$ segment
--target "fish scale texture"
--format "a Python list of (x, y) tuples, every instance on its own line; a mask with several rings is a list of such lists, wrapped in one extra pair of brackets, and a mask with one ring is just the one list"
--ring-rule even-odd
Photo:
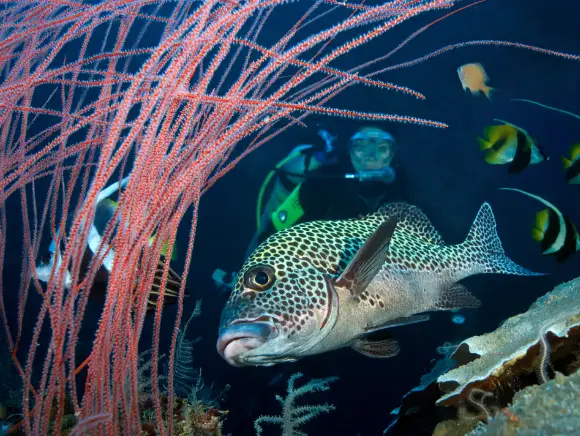
[[(284, 318), (284, 322), (303, 325), (313, 319), (315, 311), (324, 311), (330, 304), (324, 273), (335, 279), (342, 273), (365, 242), (382, 223), (391, 218), (396, 218), (397, 225), (390, 243), (385, 263), (377, 276), (403, 293), (408, 289), (430, 289), (422, 301), (417, 301), (416, 309), (427, 310), (460, 307), (462, 303), (470, 307), (478, 306), (472, 297), (466, 302), (463, 296), (469, 295), (463, 287), (451, 288), (457, 281), (474, 274), (491, 273), (526, 275), (536, 275), (510, 260), (502, 249), (491, 207), (487, 202), (482, 205), (464, 242), (456, 245), (445, 245), (443, 239), (428, 218), (418, 207), (403, 203), (392, 203), (382, 206), (377, 212), (358, 219), (327, 221), (314, 221), (300, 224), (272, 235), (255, 250), (242, 267), (222, 317), (222, 326), (237, 319), (253, 319), (265, 312)], [(259, 269), (266, 266), (272, 269), (275, 281), (269, 289), (245, 295), (247, 275), (255, 268)], [(360, 296), (367, 304), (384, 308), (386, 304), (378, 293), (369, 294), (367, 289)], [(453, 292), (447, 297), (457, 296), (459, 301), (446, 304), (441, 295), (448, 289)]]
[(286, 274), (290, 270), (312, 267), (337, 275), (345, 269), (348, 263), (381, 223), (391, 217), (397, 217), (399, 220), (389, 248), (386, 265), (391, 270), (419, 272), (439, 272), (451, 268), (467, 270), (478, 268), (475, 272), (505, 273), (527, 275), (533, 274), (509, 260), (505, 255), (496, 232), (496, 223), (490, 206), (486, 203), (481, 207), (466, 243), (455, 245), (445, 245), (443, 239), (423, 212), (417, 207), (403, 203), (391, 203), (380, 208), (378, 212), (359, 219), (336, 221), (315, 221), (302, 224), (274, 234), (256, 249), (241, 269), (232, 297), (240, 294), (243, 289), (243, 275), (249, 269), (263, 263), (267, 263), (275, 268), (277, 276)]

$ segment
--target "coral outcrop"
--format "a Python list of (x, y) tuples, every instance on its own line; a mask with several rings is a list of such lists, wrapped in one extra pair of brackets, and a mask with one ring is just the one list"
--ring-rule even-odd
[[(529, 435), (552, 434), (580, 434), (580, 419), (573, 414), (580, 408), (580, 375), (576, 372), (580, 367), (580, 277), (569, 282), (561, 284), (537, 300), (526, 312), (505, 320), (494, 332), (464, 340), (450, 356), (439, 362), (428, 377), (424, 377), (421, 384), (404, 397), (401, 406), (392, 413), (398, 417), (384, 433), (389, 434), (409, 434), (419, 422), (424, 430), (426, 426), (432, 428), (435, 435), (462, 435), (473, 430), (476, 434)], [(561, 429), (550, 433), (541, 433), (546, 426)], [(564, 431), (570, 426), (574, 427), (574, 432)], [(481, 423), (490, 423), (488, 427)]]

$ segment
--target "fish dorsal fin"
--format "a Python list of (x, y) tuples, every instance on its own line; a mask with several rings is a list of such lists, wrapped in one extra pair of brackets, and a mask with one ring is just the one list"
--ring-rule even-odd
[(448, 310), (464, 308), (476, 308), (480, 306), (481, 302), (469, 292), (465, 286), (459, 283), (455, 283), (445, 289), (444, 288), (435, 304), (435, 309), (444, 310)]
[(379, 226), (358, 251), (348, 265), (345, 270), (337, 280), (335, 285), (348, 289), (353, 296), (359, 296), (367, 287), (372, 280), (380, 270), (385, 262), (388, 248), (397, 224), (396, 218), (390, 218)]
[(398, 354), (400, 350), (398, 342), (393, 338), (378, 340), (374, 341), (366, 338), (361, 338), (354, 341), (351, 346), (352, 349), (365, 356), (375, 358), (387, 358), (392, 357)]
[(494, 121), (500, 122), (512, 127), (522, 132), (527, 136), (530, 137), (527, 131), (520, 127), (516, 125), (506, 121), (499, 119), (494, 119)]
[(563, 220), (563, 215), (557, 207), (551, 203), (539, 196), (535, 195), (523, 190), (515, 188), (502, 187), (498, 190), (502, 190), (518, 192), (524, 195), (534, 199), (540, 202), (546, 206), (554, 211), (558, 216), (562, 218), (562, 222)]
[(580, 143), (579, 143), (571, 146), (570, 151), (570, 156), (572, 161), (574, 161), (580, 157)]
[(445, 242), (439, 233), (435, 228), (429, 219), (421, 209), (415, 206), (404, 203), (389, 203), (380, 207), (376, 213), (381, 215), (386, 219), (393, 217), (398, 218), (397, 229), (398, 232), (402, 232), (436, 245), (445, 245)]

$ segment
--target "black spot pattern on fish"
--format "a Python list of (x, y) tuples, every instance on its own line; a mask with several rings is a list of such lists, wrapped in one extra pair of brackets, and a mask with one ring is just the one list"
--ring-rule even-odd
[[(357, 252), (381, 223), (392, 217), (397, 217), (397, 226), (390, 244), (385, 264), (381, 271), (388, 273), (434, 273), (439, 275), (451, 271), (460, 271), (465, 276), (478, 273), (502, 273), (502, 265), (484, 260), (495, 253), (503, 253), (500, 241), (496, 236), (496, 225), (491, 208), (486, 203), (477, 215), (478, 225), (472, 237), (485, 241), (486, 246), (482, 243), (447, 245), (429, 220), (419, 208), (403, 203), (393, 203), (382, 206), (377, 212), (358, 219), (335, 221), (318, 221), (303, 223), (274, 234), (261, 244), (246, 261), (239, 274), (237, 282), (228, 302), (231, 310), (222, 322), (227, 324), (228, 318), (235, 319), (235, 308), (250, 290), (244, 288), (242, 278), (246, 271), (260, 264), (273, 265), (277, 279), (271, 288), (256, 295), (251, 305), (240, 317), (260, 316), (263, 310), (270, 311), (277, 307), (288, 315), (290, 306), (298, 316), (296, 320), (288, 318), (287, 323), (289, 327), (313, 317), (313, 310), (322, 311), (329, 305), (324, 275), (337, 279)], [(386, 304), (378, 295), (362, 293), (360, 301), (374, 307), (382, 307)], [(279, 296), (280, 304), (273, 299)], [(298, 303), (305, 309), (298, 310)], [(249, 306), (240, 303), (240, 307)]]

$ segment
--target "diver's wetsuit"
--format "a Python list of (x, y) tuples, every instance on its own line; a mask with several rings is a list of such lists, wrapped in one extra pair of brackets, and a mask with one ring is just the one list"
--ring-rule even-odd
[[(400, 169), (396, 169), (396, 178), (392, 183), (386, 184), (380, 181), (361, 181), (357, 179), (345, 179), (344, 175), (356, 172), (348, 155), (341, 155), (337, 164), (325, 167), (315, 172), (309, 173), (300, 187), (298, 193), (299, 202), (305, 213), (298, 222), (328, 219), (332, 220), (354, 218), (376, 211), (384, 203), (399, 201), (405, 201), (404, 182)], [(259, 244), (276, 231), (270, 218), (260, 235), (258, 242)], [(291, 190), (295, 188), (282, 172), (279, 176), (283, 184), (288, 184), (287, 189)]]

